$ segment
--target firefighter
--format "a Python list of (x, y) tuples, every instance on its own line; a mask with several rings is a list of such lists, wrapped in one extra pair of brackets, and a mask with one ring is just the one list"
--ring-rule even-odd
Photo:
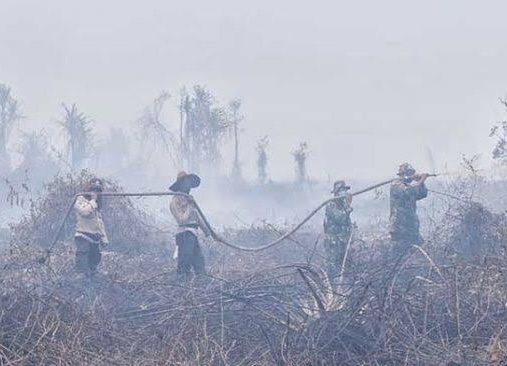
[(102, 198), (99, 193), (103, 191), (103, 182), (97, 178), (93, 178), (88, 183), (86, 188), (87, 194), (78, 197), (75, 203), (76, 225), (74, 239), (76, 247), (76, 252), (75, 265), (78, 272), (84, 274), (85, 277), (90, 277), (96, 274), (97, 268), (101, 261), (101, 257), (100, 246), (109, 244), (101, 211), (102, 205)]
[(390, 193), (390, 234), (394, 252), (397, 253), (404, 253), (412, 245), (421, 245), (424, 241), (419, 230), (420, 224), (417, 212), (417, 201), (421, 200), (427, 197), (428, 191), (425, 182), (429, 175), (427, 174), (417, 174), (414, 168), (409, 163), (404, 163), (399, 167), (398, 178), (391, 186)]
[(341, 268), (345, 254), (346, 248), (351, 236), (352, 230), (352, 223), (350, 215), (353, 210), (351, 206), (352, 200), (352, 195), (348, 192), (350, 188), (343, 180), (335, 181), (332, 192), (337, 199), (333, 201), (326, 206), (324, 225), (325, 240), (324, 241), (328, 263), (328, 274), (331, 278), (335, 278), (338, 274)]
[(177, 195), (172, 198), (170, 205), (170, 210), (178, 225), (178, 231), (176, 235), (177, 257), (178, 262), (177, 267), (178, 274), (184, 279), (189, 279), (192, 269), (196, 275), (201, 275), (205, 274), (205, 262), (199, 242), (198, 234), (199, 230), (203, 231), (206, 236), (210, 235), (209, 230), (194, 204), (192, 196), (190, 196), (191, 189), (199, 187), (201, 180), (196, 174), (188, 174), (182, 171), (177, 176), (176, 182), (171, 185), (169, 189), (174, 192), (187, 194), (184, 196)]

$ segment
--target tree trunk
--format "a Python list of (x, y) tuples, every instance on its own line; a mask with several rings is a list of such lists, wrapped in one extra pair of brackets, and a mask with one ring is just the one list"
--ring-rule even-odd
[(9, 156), (7, 152), (7, 138), (5, 128), (2, 128), (4, 126), (2, 126), (0, 132), (0, 174), (5, 174), (9, 173), (10, 169), (10, 161)]
[(235, 149), (235, 153), (233, 167), (233, 177), (235, 178), (239, 178), (241, 177), (241, 173), (239, 159), (239, 141), (238, 128), (238, 124), (234, 122), (234, 129)]

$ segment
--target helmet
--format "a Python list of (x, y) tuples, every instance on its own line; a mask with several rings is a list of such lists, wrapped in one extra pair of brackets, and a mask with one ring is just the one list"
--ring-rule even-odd
[(416, 174), (416, 170), (408, 163), (404, 163), (400, 165), (398, 173), (398, 176), (405, 178), (412, 178)]
[(333, 190), (331, 193), (336, 193), (342, 191), (348, 191), (351, 187), (346, 184), (344, 180), (339, 180), (334, 183)]

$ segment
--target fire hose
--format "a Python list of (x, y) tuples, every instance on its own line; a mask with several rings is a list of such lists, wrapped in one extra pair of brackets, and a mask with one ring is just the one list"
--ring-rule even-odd
[[(234, 244), (221, 237), (213, 228), (207, 219), (201, 208), (195, 200), (191, 201), (194, 205), (210, 233), (210, 235), (215, 241), (233, 249), (249, 252), (257, 252), (265, 250), (275, 246), (279, 244), (294, 234), (322, 209), (332, 202), (341, 198), (339, 197), (333, 197), (323, 202), (313, 210), (301, 221), (289, 231), (281, 236), (279, 238), (264, 245), (256, 247), (247, 247)], [(83, 192), (75, 194), (72, 201), (67, 209), (54, 237), (44, 256), (40, 259), (40, 263), (46, 263), (49, 259), (52, 252), (57, 243), (66, 222), (75, 204), (78, 197), (90, 194), (90, 192)], [(102, 197), (134, 197), (167, 196), (178, 196), (191, 197), (190, 195), (178, 192), (143, 192), (139, 193), (109, 192), (95, 192)], [(399, 178), (393, 178), (373, 185), (352, 193), (350, 195), (355, 196), (363, 194), (399, 180)], [(431, 174), (427, 176), (433, 177), (437, 176), (437, 174)]]

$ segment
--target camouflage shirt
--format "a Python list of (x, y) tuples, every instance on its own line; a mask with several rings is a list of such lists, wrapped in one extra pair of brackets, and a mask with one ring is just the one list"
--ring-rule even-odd
[(390, 232), (392, 240), (409, 242), (409, 244), (420, 244), (423, 240), (419, 232), (420, 223), (417, 214), (417, 201), (427, 197), (428, 191), (424, 183), (420, 184), (411, 184), (400, 181), (397, 181), (391, 185), (390, 196)]
[(348, 241), (351, 232), (352, 224), (350, 216), (353, 209), (346, 201), (345, 196), (328, 204), (326, 207), (324, 225), (324, 231), (327, 236), (335, 237), (343, 241)]

